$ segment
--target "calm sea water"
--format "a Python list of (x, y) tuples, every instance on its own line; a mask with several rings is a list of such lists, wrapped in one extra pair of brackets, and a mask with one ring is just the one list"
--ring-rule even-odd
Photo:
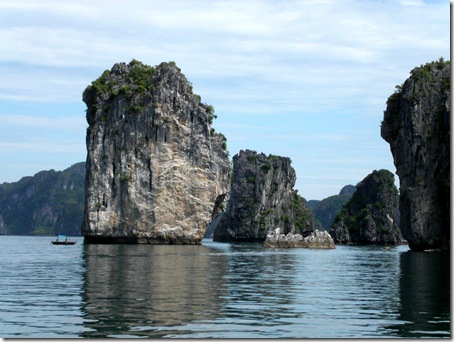
[(450, 337), (450, 256), (437, 252), (412, 253), (405, 245), (393, 248), (339, 246), (334, 250), (285, 249), (266, 249), (257, 244), (223, 244), (207, 241), (201, 246), (105, 245), (84, 245), (81, 237), (75, 246), (52, 246), (49, 237), (22, 237), (0, 236), (0, 338), (144, 337), (217, 338), (291, 338)]

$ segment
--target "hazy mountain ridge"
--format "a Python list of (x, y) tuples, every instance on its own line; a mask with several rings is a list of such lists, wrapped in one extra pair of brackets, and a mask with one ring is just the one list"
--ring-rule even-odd
[(33, 176), (24, 177), (17, 182), (0, 184), (0, 233), (11, 235), (53, 235), (57, 234), (80, 235), (80, 229), (83, 218), (83, 208), (85, 197), (84, 191), (85, 187), (85, 162), (80, 162), (62, 171), (49, 170), (39, 172)]
[(351, 197), (356, 190), (356, 186), (352, 185), (345, 185), (337, 195), (333, 195), (321, 200), (309, 200), (307, 203), (313, 214), (315, 228), (322, 230), (328, 230), (331, 226), (336, 216), (341, 210)]

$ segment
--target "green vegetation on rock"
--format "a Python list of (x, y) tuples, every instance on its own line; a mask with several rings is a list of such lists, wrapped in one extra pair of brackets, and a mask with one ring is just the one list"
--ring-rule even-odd
[[(149, 66), (133, 58), (130, 63), (116, 63), (111, 70), (106, 70), (83, 91), (83, 101), (87, 104), (86, 116), (89, 126), (86, 132), (90, 132), (92, 126), (97, 122), (105, 125), (112, 117), (113, 113), (112, 108), (121, 109), (123, 113), (137, 115), (146, 111), (147, 116), (158, 110), (168, 110), (171, 106), (175, 112), (179, 112), (177, 101), (181, 103), (188, 102), (193, 104), (193, 111), (190, 116), (203, 115), (210, 126), (217, 117), (213, 106), (202, 102), (200, 95), (194, 94), (192, 88), (192, 84), (186, 79), (179, 81), (181, 71), (174, 62), (162, 63), (156, 66)], [(180, 83), (180, 87), (171, 94), (165, 94), (161, 92), (163, 85)], [(227, 140), (224, 136), (220, 136), (223, 150), (227, 151)], [(195, 114), (195, 107), (200, 113)], [(214, 136), (214, 129), (209, 132)], [(178, 99), (182, 95), (186, 99)], [(171, 102), (167, 101), (172, 97)]]

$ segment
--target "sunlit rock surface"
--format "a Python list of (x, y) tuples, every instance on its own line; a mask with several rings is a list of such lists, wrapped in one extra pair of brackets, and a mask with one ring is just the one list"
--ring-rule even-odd
[(328, 232), (316, 230), (309, 235), (303, 238), (303, 236), (299, 234), (295, 234), (291, 233), (285, 234), (281, 233), (280, 227), (276, 229), (268, 234), (264, 243), (264, 247), (279, 248), (302, 248), (325, 249), (336, 249), (334, 241)]
[(107, 70), (84, 91), (83, 99), (87, 106), (87, 121), (89, 125), (86, 138), (87, 150), (86, 196), (84, 220), (82, 231), (86, 243), (141, 243), (164, 244), (200, 244), (211, 217), (216, 199), (228, 191), (229, 162), (225, 137), (211, 129), (211, 122), (215, 117), (213, 108), (201, 102), (201, 97), (192, 93), (192, 85), (173, 62), (151, 67), (134, 60), (130, 64), (120, 63)]

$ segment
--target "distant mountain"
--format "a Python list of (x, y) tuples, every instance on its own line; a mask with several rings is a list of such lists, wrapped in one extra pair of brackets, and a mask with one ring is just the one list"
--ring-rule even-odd
[(54, 235), (58, 234), (75, 235), (80, 235), (81, 226), (83, 218), (85, 195), (85, 162), (80, 162), (63, 171), (52, 170), (39, 172), (32, 177), (24, 177), (17, 182), (0, 184), (0, 234), (15, 235)]
[(314, 224), (316, 229), (323, 230), (328, 230), (331, 226), (336, 216), (340, 211), (344, 205), (349, 200), (356, 189), (356, 186), (352, 185), (345, 185), (341, 190), (338, 195), (334, 195), (326, 198), (322, 200), (309, 200), (307, 204), (312, 211), (314, 218)]

